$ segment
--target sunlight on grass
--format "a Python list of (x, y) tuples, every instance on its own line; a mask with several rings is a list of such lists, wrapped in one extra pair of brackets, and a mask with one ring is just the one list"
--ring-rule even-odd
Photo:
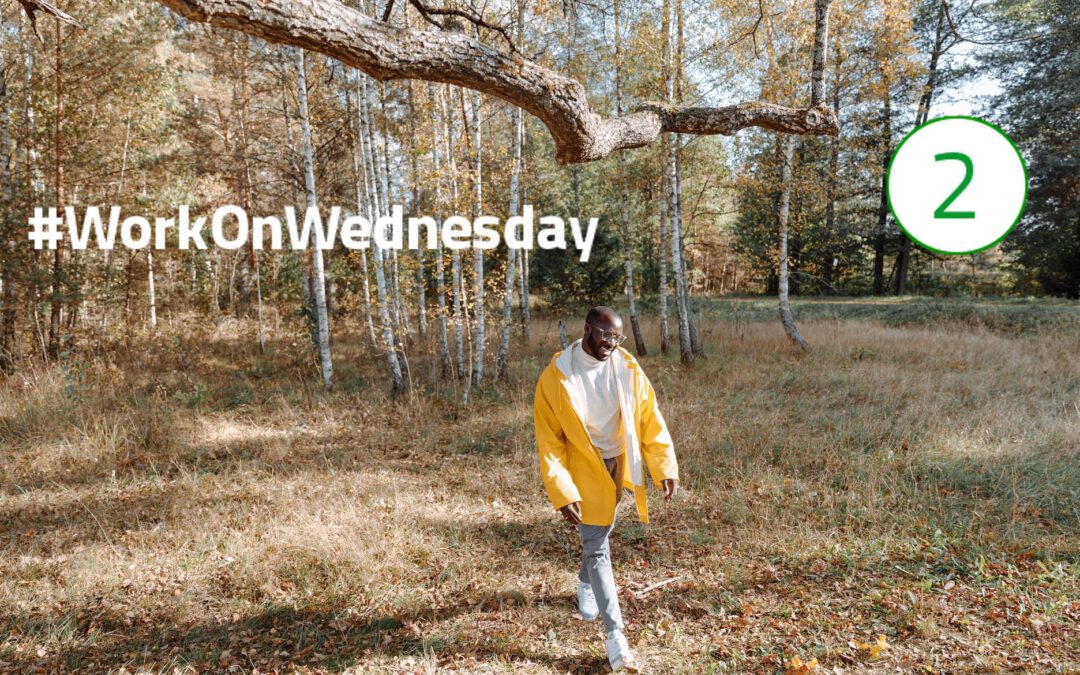
[[(536, 377), (558, 347), (554, 324), (538, 322), (533, 346), (519, 346), (510, 382), (474, 391), (469, 409), (459, 407), (460, 384), (438, 382), (435, 365), (424, 353), (409, 354), (415, 383), (428, 393), (394, 403), (382, 388), (382, 359), (364, 349), (363, 327), (344, 321), (335, 334), (338, 378), (339, 390), (324, 394), (304, 344), (282, 337), (261, 357), (250, 344), (250, 325), (233, 322), (218, 335), (164, 333), (125, 360), (69, 361), (0, 383), (0, 575), (0, 669), (198, 671), (235, 667), (322, 672), (555, 672), (599, 670), (596, 626), (573, 620), (572, 598), (579, 543), (549, 506), (539, 481), (532, 430), (532, 398)], [(1065, 672), (1079, 663), (1080, 493), (1080, 366), (1072, 333), (1015, 337), (983, 328), (883, 325), (874, 321), (826, 319), (801, 323), (816, 351), (797, 356), (774, 322), (718, 321), (701, 324), (709, 357), (687, 370), (670, 354), (642, 358), (675, 438), (684, 496), (669, 506), (651, 492), (652, 525), (642, 528), (625, 505), (611, 543), (631, 639), (655, 672), (775, 672), (795, 654), (844, 671), (1016, 669), (1040, 661), (1045, 672)], [(676, 575), (682, 580), (639, 598), (633, 593)], [(867, 658), (880, 633), (890, 646)], [(647, 321), (646, 340), (656, 345), (655, 321)]]

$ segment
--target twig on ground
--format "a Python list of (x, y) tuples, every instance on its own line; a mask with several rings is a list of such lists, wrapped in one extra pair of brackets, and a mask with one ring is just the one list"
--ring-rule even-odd
[(634, 593), (635, 597), (640, 598), (651, 591), (664, 586), (675, 582), (684, 578), (685, 575), (679, 575), (654, 584)]

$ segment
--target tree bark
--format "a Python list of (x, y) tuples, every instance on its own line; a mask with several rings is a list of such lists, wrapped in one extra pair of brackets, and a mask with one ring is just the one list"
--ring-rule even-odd
[[(505, 381), (509, 379), (509, 357), (512, 328), (512, 304), (515, 293), (515, 274), (517, 266), (517, 249), (508, 247), (505, 274), (502, 325), (502, 332), (496, 360), (496, 378)], [(512, 152), (513, 158), (509, 186), (509, 217), (521, 215), (521, 189), (523, 126), (523, 115), (521, 109), (515, 107), (511, 114), (511, 122), (513, 137)], [(516, 28), (519, 42), (523, 34), (524, 10), (524, 0), (518, 0)]]
[[(641, 356), (648, 355), (641, 328), (636, 306), (633, 277), (633, 261), (629, 225), (629, 200), (625, 198), (621, 200), (621, 230), (624, 258), (625, 280), (625, 291), (627, 296), (629, 317), (637, 355)], [(620, 20), (620, 0), (614, 0), (614, 41), (616, 115), (621, 117), (623, 112), (622, 94), (621, 45)], [(619, 150), (620, 170), (619, 180), (622, 194), (626, 194), (628, 161), (625, 150)]]
[[(460, 379), (466, 376), (466, 369), (464, 347), (464, 322), (462, 296), (462, 277), (461, 258), (459, 249), (453, 249), (452, 254), (452, 294), (454, 325), (456, 377)], [(460, 207), (457, 173), (457, 165), (454, 151), (452, 117), (449, 110), (449, 103), (446, 99), (450, 94), (445, 89), (440, 99), (445, 130), (446, 150), (451, 190), (451, 209)]]
[(882, 129), (880, 141), (881, 157), (881, 176), (879, 200), (874, 246), (873, 281), (873, 289), (874, 295), (883, 295), (885, 283), (883, 274), (888, 210), (887, 191), (887, 171), (891, 156), (891, 139), (892, 135), (891, 114), (891, 99), (890, 84), (883, 72), (883, 102)]
[(14, 338), (16, 315), (15, 259), (16, 243), (12, 225), (14, 190), (12, 167), (12, 150), (10, 100), (7, 78), (8, 68), (8, 54), (6, 50), (0, 53), (0, 244), (3, 254), (0, 264), (0, 372), (9, 372), (13, 365)]
[[(935, 3), (937, 8), (935, 34), (931, 50), (926, 81), (919, 102), (915, 122), (916, 127), (927, 122), (935, 91), (937, 78), (939, 60), (946, 50), (945, 43), (946, 33), (944, 9), (944, 5), (940, 3)], [(896, 284), (895, 291), (897, 295), (904, 295), (907, 291), (907, 278), (909, 273), (912, 244), (911, 240), (908, 236), (904, 235), (901, 242), (901, 249), (898, 255), (896, 266)]]
[[(437, 239), (436, 260), (436, 280), (438, 300), (438, 319), (439, 335), (438, 358), (441, 377), (446, 380), (451, 374), (451, 362), (449, 352), (447, 320), (448, 309), (446, 296), (445, 265), (441, 236)], [(432, 147), (432, 158), (434, 178), (435, 202), (435, 211), (441, 214), (445, 207), (442, 187), (443, 179), (440, 152), (441, 139), (439, 118), (436, 98), (433, 85), (428, 82), (427, 89), (431, 110), (433, 142)]]
[[(660, 242), (659, 253), (659, 314), (661, 341), (661, 353), (667, 353), (670, 347), (670, 341), (668, 315), (668, 293), (667, 266), (669, 205), (668, 191), (669, 187), (665, 172), (665, 176), (661, 178), (662, 186), (660, 200), (659, 236)], [(666, 144), (671, 141), (665, 139), (664, 146), (664, 156), (666, 156), (667, 149)]]
[[(391, 393), (395, 396), (405, 390), (403, 371), (399, 358), (394, 333), (394, 326), (390, 309), (389, 292), (382, 249), (374, 244), (373, 251), (376, 285), (383, 342), (382, 347), (385, 353), (391, 380)], [(371, 100), (366, 82), (361, 75), (363, 95), (360, 119), (363, 123), (362, 138), (366, 136), (367, 144), (362, 143), (363, 152), (361, 165), (369, 187), (368, 213), (370, 222), (374, 224), (386, 203), (380, 196), (380, 183), (374, 146), (373, 119), (371, 115)]]
[(792, 184), (792, 165), (795, 139), (789, 136), (782, 139), (782, 167), (779, 218), (780, 259), (779, 266), (779, 313), (786, 334), (802, 351), (809, 351), (809, 346), (802, 337), (795, 323), (790, 309), (788, 297), (788, 230)]
[[(323, 383), (327, 391), (333, 387), (333, 372), (325, 288), (325, 276), (323, 262), (322, 234), (316, 226), (314, 236), (314, 247), (312, 251), (312, 284), (314, 295), (318, 336), (316, 347), (319, 354)], [(302, 137), (302, 152), (304, 167), (305, 188), (308, 208), (317, 208), (318, 204), (314, 172), (313, 148), (307, 96), (306, 74), (303, 49), (295, 49), (295, 60), (299, 109)]]
[[(482, 248), (474, 247), (474, 289), (473, 293), (474, 311), (474, 358), (471, 382), (474, 387), (482, 387), (484, 375), (485, 343), (485, 322), (486, 318), (484, 276), (484, 256)], [(480, 110), (481, 100), (479, 93), (474, 92), (471, 98), (472, 131), (473, 141), (471, 145), (472, 155), (475, 216), (479, 217), (483, 212), (482, 167), (481, 144), (482, 139)]]
[[(668, 150), (665, 169), (668, 185), (667, 195), (669, 202), (671, 261), (672, 272), (675, 278), (678, 331), (680, 346), (680, 359), (683, 364), (691, 364), (695, 358), (691, 343), (687, 312), (685, 280), (682, 262), (681, 219), (681, 188), (677, 167), (678, 163), (679, 135), (674, 133), (666, 144)], [(664, 75), (666, 95), (669, 103), (674, 103), (676, 98), (676, 81), (679, 75), (676, 50), (672, 34), (677, 28), (673, 19), (677, 19), (677, 9), (671, 0), (665, 0), (663, 4), (663, 36), (665, 59)]]
[[(349, 111), (353, 130), (353, 154), (354, 188), (358, 214), (365, 213), (371, 223), (372, 212), (368, 190), (368, 182), (365, 169), (363, 169), (363, 154), (364, 132), (359, 82), (360, 73), (354, 71), (356, 78), (354, 82), (355, 112)], [(360, 249), (362, 283), (364, 306), (364, 316), (370, 345), (376, 349), (378, 345), (375, 332), (371, 297), (367, 250)], [(347, 97), (347, 102), (353, 99)]]
[(520, 292), (521, 296), (520, 307), (520, 318), (523, 338), (528, 343), (531, 339), (531, 318), (529, 300), (529, 260), (528, 249), (522, 249), (519, 257), (520, 265)]
[[(56, 20), (55, 45), (54, 81), (55, 87), (54, 154), (55, 202), (58, 213), (62, 213), (64, 205), (64, 189), (62, 143), (63, 97), (62, 58), (62, 23)], [(59, 355), (60, 333), (60, 326), (63, 296), (63, 255), (64, 241), (57, 243), (53, 256), (52, 285), (50, 300), (50, 322), (48, 336), (47, 354), (50, 359), (55, 359)]]
[[(828, 172), (825, 237), (825, 259), (823, 263), (823, 276), (825, 283), (824, 292), (831, 295), (834, 291), (834, 273), (835, 267), (833, 263), (835, 256), (832, 243), (836, 221), (836, 205), (839, 189), (839, 165), (840, 133), (830, 138), (830, 150), (828, 168)], [(839, 121), (840, 91), (840, 80), (842, 60), (842, 53), (840, 49), (839, 36), (835, 42), (833, 66), (834, 70), (832, 100), (832, 108)]]
[[(420, 215), (421, 206), (420, 201), (420, 183), (419, 154), (416, 143), (418, 127), (416, 122), (417, 116), (414, 98), (414, 87), (410, 80), (407, 90), (407, 100), (409, 111), (409, 127), (408, 150), (410, 158), (412, 190), (411, 200), (412, 204), (411, 210), (414, 216)], [(416, 265), (417, 331), (418, 339), (422, 342), (426, 339), (427, 330), (426, 285), (424, 269), (424, 258), (423, 247), (417, 247), (416, 252)]]
[[(360, 69), (377, 79), (418, 79), (453, 84), (485, 93), (523, 108), (545, 123), (555, 142), (557, 159), (564, 164), (598, 160), (621, 148), (639, 147), (653, 142), (662, 132), (698, 134), (730, 134), (751, 125), (791, 133), (824, 135), (836, 133), (836, 119), (826, 107), (795, 109), (757, 101), (715, 108), (678, 107), (655, 103), (644, 104), (636, 112), (618, 118), (604, 118), (592, 110), (582, 84), (513, 53), (502, 53), (461, 32), (413, 30), (378, 21), (346, 5), (315, 0), (157, 0), (192, 21), (238, 30), (274, 42), (318, 51)], [(815, 69), (827, 32), (828, 0), (816, 0)]]

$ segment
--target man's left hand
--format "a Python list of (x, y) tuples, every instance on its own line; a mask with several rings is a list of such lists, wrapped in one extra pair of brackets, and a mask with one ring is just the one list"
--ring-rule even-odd
[(676, 494), (678, 490), (678, 485), (676, 479), (666, 479), (662, 481), (662, 485), (664, 493), (663, 496), (665, 502), (670, 502), (671, 500)]

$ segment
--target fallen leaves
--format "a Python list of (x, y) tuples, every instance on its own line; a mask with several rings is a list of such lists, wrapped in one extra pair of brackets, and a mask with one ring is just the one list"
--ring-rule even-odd
[(848, 643), (849, 646), (863, 654), (867, 659), (872, 661), (878, 659), (885, 650), (889, 649), (890, 646), (886, 639), (885, 635), (879, 634), (876, 641), (867, 643), (853, 640)]
[(801, 675), (818, 672), (819, 665), (817, 659), (813, 658), (804, 663), (798, 656), (793, 656), (786, 665), (785, 671), (785, 675)]

